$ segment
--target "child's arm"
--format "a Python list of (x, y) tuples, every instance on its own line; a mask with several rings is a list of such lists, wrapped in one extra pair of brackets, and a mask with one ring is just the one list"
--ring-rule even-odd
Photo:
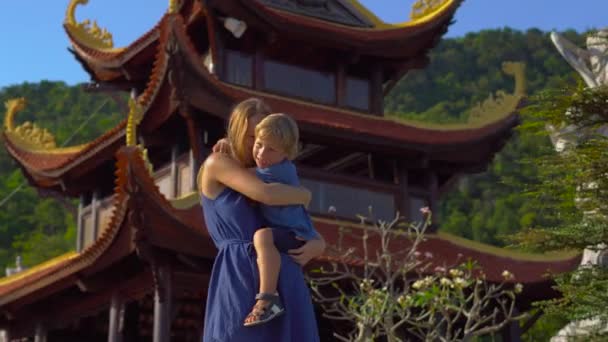
[(289, 186), (277, 183), (267, 184), (262, 181), (246, 169), (241, 167), (238, 163), (231, 158), (221, 154), (213, 154), (204, 162), (205, 170), (204, 175), (210, 175), (216, 181), (256, 201), (269, 205), (282, 205), (299, 204), (308, 205), (311, 197), (311, 192), (303, 188)]

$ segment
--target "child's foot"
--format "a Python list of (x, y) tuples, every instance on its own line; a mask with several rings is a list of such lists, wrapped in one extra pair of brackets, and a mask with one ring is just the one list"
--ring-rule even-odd
[(266, 293), (258, 293), (255, 298), (257, 301), (252, 310), (245, 319), (244, 326), (254, 326), (266, 323), (283, 314), (285, 310), (279, 297), (280, 296)]

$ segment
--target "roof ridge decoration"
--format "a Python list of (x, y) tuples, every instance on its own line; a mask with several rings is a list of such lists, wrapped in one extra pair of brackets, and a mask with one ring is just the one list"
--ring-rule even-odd
[(505, 117), (517, 110), (521, 101), (526, 95), (525, 72), (525, 63), (508, 61), (502, 63), (502, 69), (504, 73), (515, 77), (515, 88), (513, 94), (509, 94), (502, 90), (496, 91), (495, 95), (490, 94), (488, 98), (472, 108), (468, 119), (468, 123), (478, 123), (491, 121)]
[(181, 1), (179, 0), (169, 0), (169, 4), (168, 11), (169, 14), (173, 14), (177, 13), (181, 4)]
[(453, 3), (463, 1), (461, 0), (417, 0), (412, 6), (410, 14), (410, 19), (411, 20), (399, 23), (388, 23), (382, 20), (358, 0), (343, 0), (355, 8), (369, 21), (374, 25), (376, 29), (397, 29), (412, 26), (432, 20), (435, 17), (442, 14), (446, 8), (450, 7)]
[(64, 25), (71, 34), (85, 45), (89, 47), (104, 51), (118, 52), (124, 50), (124, 48), (114, 48), (114, 45), (112, 35), (107, 29), (99, 27), (96, 21), (91, 22), (88, 18), (79, 23), (76, 21), (75, 12), (77, 6), (87, 4), (89, 0), (71, 0), (66, 11)]
[(443, 4), (447, 2), (447, 0), (418, 0), (412, 5), (412, 9), (410, 15), (411, 20), (416, 20), (424, 17), (438, 10)]
[(43, 151), (46, 153), (75, 153), (85, 148), (88, 144), (79, 145), (61, 148), (57, 146), (54, 135), (44, 128), (40, 127), (34, 123), (27, 121), (20, 125), (15, 127), (14, 118), (16, 113), (24, 110), (26, 105), (26, 99), (22, 97), (7, 100), (5, 103), (6, 113), (4, 123), (4, 132), (7, 138), (16, 145), (25, 150), (32, 151)]
[(147, 169), (150, 174), (153, 174), (153, 167), (148, 157), (148, 151), (142, 144), (136, 145), (137, 131), (137, 125), (142, 121), (144, 113), (143, 107), (138, 101), (131, 97), (128, 102), (129, 110), (126, 129), (126, 146), (135, 146), (139, 149)]

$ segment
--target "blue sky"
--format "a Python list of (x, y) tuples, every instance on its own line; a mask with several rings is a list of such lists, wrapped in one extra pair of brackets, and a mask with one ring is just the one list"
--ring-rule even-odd
[[(3, 1), (0, 17), (0, 43), (3, 47), (0, 51), (0, 87), (23, 82), (36, 82), (44, 79), (65, 81), (70, 84), (87, 81), (88, 77), (77, 62), (67, 51), (68, 41), (62, 25), (69, 0), (46, 0), (28, 1)], [(590, 29), (608, 26), (608, 0), (467, 0), (462, 4), (455, 17), (456, 23), (450, 27), (446, 37), (455, 37), (462, 36), (469, 32), (508, 26), (517, 29), (523, 30), (534, 27), (544, 30), (559, 30), (574, 29), (580, 32)], [(115, 46), (123, 46), (134, 40), (153, 26), (162, 15), (168, 6), (168, 0), (89, 0), (89, 4), (78, 8), (76, 14), (78, 20), (89, 18), (97, 20), (100, 26), (108, 29), (113, 34)], [(359, 0), (387, 22), (401, 22), (408, 19), (411, 6), (415, 0)]]

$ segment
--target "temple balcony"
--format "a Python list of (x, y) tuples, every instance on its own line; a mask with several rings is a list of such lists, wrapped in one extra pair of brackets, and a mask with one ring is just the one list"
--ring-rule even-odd
[[(397, 181), (393, 183), (361, 177), (351, 176), (336, 172), (336, 161), (323, 167), (310, 167), (296, 160), (302, 185), (311, 191), (313, 196), (308, 209), (313, 216), (325, 218), (359, 222), (361, 216), (376, 220), (391, 221), (398, 212), (412, 222), (422, 221), (422, 217), (419, 208), (430, 205), (430, 191), (423, 187), (409, 185), (403, 188)], [(172, 152), (170, 161), (154, 169), (155, 182), (160, 193), (170, 200), (193, 196), (196, 192), (196, 176), (195, 159), (191, 150), (180, 155), (176, 147)], [(109, 225), (113, 209), (113, 194), (102, 196), (95, 192), (88, 197), (82, 195), (77, 220), (77, 251), (81, 251), (95, 241)], [(302, 150), (300, 156), (304, 156), (307, 150)]]

